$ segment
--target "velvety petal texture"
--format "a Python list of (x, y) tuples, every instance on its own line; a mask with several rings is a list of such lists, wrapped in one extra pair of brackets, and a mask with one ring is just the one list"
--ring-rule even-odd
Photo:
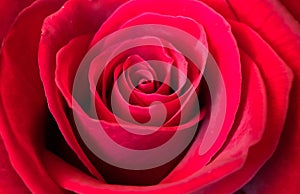
[(2, 139), (1, 137), (0, 144), (0, 152), (1, 156), (0, 165), (1, 166), (0, 175), (1, 179), (0, 184), (0, 192), (3, 193), (7, 192), (12, 193), (30, 193), (30, 192), (25, 185), (22, 180), (16, 172), (12, 166), (12, 164), (11, 164), (6, 150), (3, 143)]
[[(36, 180), (41, 180), (39, 184), (46, 185), (49, 192), (61, 193), (62, 189), (57, 186), (45, 171), (43, 164), (40, 160), (39, 156), (44, 152), (46, 148), (44, 142), (44, 129), (48, 128), (47, 124), (49, 119), (49, 114), (40, 79), (39, 74), (37, 55), (40, 31), (44, 18), (58, 9), (63, 3), (58, 1), (50, 5), (45, 1), (40, 1), (33, 4), (22, 12), (4, 41), (1, 54), (1, 135), (12, 164), (30, 190), (34, 192), (43, 192), (44, 188), (41, 188), (40, 185), (36, 184)], [(26, 99), (22, 96), (27, 94)], [(18, 33), (20, 31), (23, 33)]]
[(0, 3), (0, 14), (1, 12), (0, 19), (0, 42), (2, 43), (4, 37), (5, 37), (11, 26), (14, 22), (16, 18), (19, 13), (33, 2), (35, 1), (33, 0), (15, 1), (5, 0), (1, 0)]
[(296, 0), (175, 0), (171, 2), (167, 0), (59, 0), (55, 1), (45, 0), (0, 0), (0, 193), (184, 193), (206, 193), (210, 194), (229, 193), (299, 193), (298, 183), (300, 179), (300, 120), (300, 51), (300, 3)]

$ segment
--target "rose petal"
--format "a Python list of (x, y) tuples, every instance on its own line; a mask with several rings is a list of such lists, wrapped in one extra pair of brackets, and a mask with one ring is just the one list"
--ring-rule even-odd
[[(260, 34), (266, 42), (270, 44), (273, 49), (286, 61), (288, 65), (294, 66), (296, 65), (292, 65), (297, 61), (295, 59), (299, 54), (297, 47), (299, 43), (300, 30), (300, 26), (298, 22), (288, 14), (281, 4), (276, 1), (247, 1), (247, 3), (241, 3), (240, 1), (230, 0), (231, 4), (241, 22), (245, 23)], [(252, 9), (258, 10), (257, 14), (253, 14)], [(291, 44), (294, 42), (299, 42), (296, 44)]]
[(0, 178), (1, 176), (0, 185), (0, 192), (3, 193), (27, 193), (29, 194), (30, 192), (22, 180), (18, 175), (14, 169), (11, 164), (6, 150), (3, 143), (1, 136), (0, 137), (0, 167), (1, 165), (0, 172)]
[[(205, 32), (202, 25), (201, 25), (194, 20), (190, 18), (181, 16), (175, 16), (177, 17), (172, 16), (159, 14), (155, 13), (144, 13), (131, 19), (121, 26), (122, 29), (127, 27), (145, 24), (151, 24), (156, 23), (162, 25), (168, 25), (184, 31), (188, 33), (193, 36), (202, 43), (205, 48), (208, 48)], [(199, 68), (200, 70), (204, 69), (204, 64), (197, 64), (199, 65), (203, 65), (203, 67), (198, 67), (190, 60), (188, 65), (184, 57), (181, 53), (177, 52), (172, 52), (172, 56), (176, 59), (174, 65), (176, 67), (184, 74), (181, 75), (188, 75), (189, 81), (193, 83), (199, 75)], [(186, 77), (182, 77), (178, 72), (173, 72), (171, 77), (175, 78), (176, 76), (177, 80), (172, 79), (172, 82), (180, 82), (177, 84), (182, 85), (179, 83), (183, 82), (185, 83)], [(203, 52), (203, 60), (205, 61), (206, 57)], [(175, 38), (180, 39), (180, 36)], [(101, 29), (99, 32), (101, 36)], [(95, 38), (98, 38), (96, 34)], [(197, 57), (201, 58), (200, 56)], [(184, 41), (186, 40), (181, 40)], [(169, 50), (172, 51), (174, 50)]]
[[(49, 115), (42, 85), (39, 76), (37, 62), (37, 54), (40, 31), (44, 18), (51, 13), (57, 10), (64, 1), (59, 1), (49, 4), (44, 1), (37, 1), (20, 14), (4, 42), (1, 55), (1, 116), (1, 134), (12, 164), (30, 191), (40, 193), (45, 189), (40, 185), (46, 186), (49, 192), (58, 193), (63, 192), (53, 181), (46, 172), (39, 158), (40, 153), (45, 151), (44, 133), (47, 128), (47, 124)], [(24, 94), (26, 98), (21, 97)], [(36, 183), (38, 179), (39, 184)]]
[(295, 0), (280, 0), (283, 5), (288, 9), (289, 13), (291, 13), (298, 22), (300, 22), (300, 15), (299, 11), (300, 9), (300, 5), (299, 1)]
[(42, 34), (39, 47), (39, 61), (40, 73), (44, 86), (48, 104), (50, 110), (58, 124), (59, 127), (67, 142), (73, 150), (87, 167), (92, 174), (100, 178), (100, 175), (90, 162), (80, 147), (75, 137), (65, 112), (64, 107), (64, 101), (62, 100), (55, 82), (55, 67), (56, 69), (55, 61), (58, 50), (74, 37), (93, 32), (97, 29), (106, 18), (106, 16), (110, 14), (120, 2), (112, 2), (99, 4), (99, 2), (73, 1), (68, 1), (58, 12), (50, 16), (46, 19), (42, 28)]
[[(95, 82), (98, 83), (97, 87), (103, 101), (106, 106), (110, 107), (111, 105), (106, 103), (111, 100), (106, 98), (110, 97), (106, 93), (111, 90), (113, 87), (112, 83), (117, 80), (113, 80), (112, 76), (119, 72), (117, 75), (121, 74), (121, 69), (117, 67), (122, 64), (122, 68), (126, 73), (125, 80), (123, 80), (124, 87), (129, 86), (127, 87), (131, 92), (135, 87), (133, 82), (134, 77), (129, 75), (133, 69), (137, 69), (136, 67), (130, 68), (128, 72), (127, 70), (129, 66), (133, 65), (139, 61), (141, 64), (144, 59), (146, 63), (144, 63), (152, 73), (153, 77), (160, 78), (155, 80), (163, 81), (166, 83), (170, 83), (170, 66), (165, 65), (157, 64), (150, 60), (155, 60), (164, 62), (169, 64), (173, 63), (174, 59), (170, 58), (172, 57), (163, 46), (164, 45), (159, 39), (152, 37), (143, 37), (142, 40), (130, 40), (122, 43), (118, 48), (112, 49), (108, 48), (98, 56), (94, 60), (100, 59), (94, 62), (100, 64), (90, 68), (91, 90), (93, 91), (95, 86)], [(141, 93), (137, 93), (133, 91), (133, 96), (135, 100), (135, 103), (142, 104), (150, 104), (152, 100), (148, 101), (145, 97), (150, 95), (142, 95)], [(130, 47), (134, 42), (146, 43), (147, 40), (148, 44), (154, 44), (158, 46), (143, 46), (132, 48), (118, 54), (122, 48), (126, 47)], [(105, 65), (105, 63), (108, 63), (103, 71), (99, 81), (97, 77), (99, 73), (99, 65), (101, 64)], [(104, 55), (111, 55), (112, 52), (116, 56), (110, 61), (104, 62), (103, 59), (107, 57)], [(166, 89), (161, 86), (158, 90), (156, 95), (163, 97), (163, 95), (157, 94), (165, 91)], [(115, 69), (119, 69), (113, 75), (112, 70)], [(139, 59), (133, 56), (138, 55)], [(171, 97), (165, 96), (166, 99)], [(122, 63), (124, 59), (126, 63)]]
[[(288, 12), (277, 2), (270, 1), (262, 2), (250, 1), (240, 7), (237, 2), (233, 2), (233, 5), (240, 20), (246, 23), (258, 32), (271, 46), (288, 65), (294, 73), (295, 79), (290, 95), (290, 102), (285, 128), (284, 126), (282, 141), (278, 150), (269, 163), (262, 169), (257, 177), (248, 187), (251, 190), (255, 190), (263, 192), (270, 191), (275, 193), (280, 192), (289, 192), (298, 191), (297, 183), (299, 182), (300, 176), (299, 174), (289, 172), (299, 172), (298, 168), (299, 158), (298, 159), (299, 146), (297, 138), (299, 137), (297, 133), (300, 127), (299, 116), (300, 104), (298, 99), (299, 97), (299, 89), (300, 67), (299, 61), (300, 37), (300, 27), (298, 22), (292, 18)], [(254, 6), (260, 10), (258, 14), (252, 15), (250, 10)], [(275, 85), (271, 85), (272, 88)], [(290, 158), (287, 161), (286, 158)]]
[(6, 35), (16, 18), (19, 13), (25, 8), (31, 4), (35, 0), (14, 1), (16, 0), (1, 0), (0, 3), (0, 25), (1, 23), (0, 30), (0, 42), (2, 45), (2, 41), (3, 39)]
[[(79, 66), (82, 59), (88, 50), (88, 47), (93, 36), (89, 34), (85, 34), (77, 37), (73, 39), (66, 45), (60, 49), (57, 53), (56, 58), (56, 62), (55, 81), (57, 85), (69, 106), (72, 107), (72, 95), (71, 90), (72, 92), (75, 77)], [(77, 96), (81, 99), (85, 98), (89, 93), (89, 89), (85, 87), (81, 86), (80, 89), (85, 97)]]
[[(289, 173), (292, 172), (297, 172), (294, 167), (298, 167), (299, 160), (298, 156), (299, 148), (299, 144), (297, 139), (300, 126), (299, 119), (299, 106), (298, 93), (300, 73), (299, 54), (300, 47), (299, 39), (300, 29), (299, 24), (283, 6), (276, 1), (247, 1), (242, 3), (237, 1), (207, 1), (208, 4), (227, 17), (236, 19), (250, 26), (262, 36), (289, 66), (295, 74), (293, 85), (290, 95), (291, 96), (288, 114), (286, 124), (283, 130), (282, 139), (275, 154), (267, 164), (262, 168), (257, 176), (245, 189), (246, 191), (253, 192), (269, 192), (280, 193), (284, 192), (291, 193), (298, 192), (297, 184), (300, 178), (298, 173)], [(291, 10), (294, 17), (298, 18), (297, 10), (299, 6), (298, 1), (294, 1), (282, 0), (283, 4), (287, 6), (289, 10)], [(254, 15), (253, 10), (257, 10)], [(228, 7), (231, 9), (226, 9)]]
[[(250, 149), (246, 162), (241, 170), (227, 177), (223, 180), (211, 186), (207, 191), (214, 191), (218, 192), (218, 188), (222, 188), (226, 191), (230, 192), (242, 185), (248, 182), (272, 154), (277, 145), (285, 120), (289, 98), (288, 94), (291, 88), (292, 73), (288, 67), (260, 37), (248, 27), (242, 24), (235, 22), (231, 22), (233, 29), (233, 31), (238, 40), (240, 49), (245, 50), (252, 60), (256, 61), (257, 65), (261, 72), (266, 84), (268, 109), (267, 120), (263, 137), (260, 141)], [(260, 48), (264, 53), (263, 57), (260, 53)], [(268, 66), (271, 62), (272, 66)], [(276, 87), (272, 86), (276, 85)]]

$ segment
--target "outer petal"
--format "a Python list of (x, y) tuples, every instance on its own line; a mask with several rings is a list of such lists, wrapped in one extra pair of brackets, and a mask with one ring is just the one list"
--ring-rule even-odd
[(11, 26), (15, 20), (17, 16), (23, 9), (31, 4), (34, 0), (24, 0), (20, 1), (16, 0), (0, 0), (0, 43), (2, 43), (2, 41)]
[[(249, 187), (258, 192), (267, 192), (279, 193), (286, 192), (290, 193), (295, 192), (299, 192), (297, 185), (300, 179), (300, 172), (299, 165), (299, 146), (300, 112), (300, 89), (300, 62), (299, 58), (300, 42), (300, 25), (287, 11), (282, 5), (275, 1), (248, 1), (242, 4), (239, 1), (233, 0), (230, 2), (239, 20), (245, 23), (258, 32), (271, 46), (288, 65), (294, 73), (295, 77), (290, 95), (290, 103), (286, 122), (280, 144), (274, 156), (266, 166), (260, 172), (257, 179), (255, 179)], [(254, 15), (252, 10), (259, 10)], [(273, 85), (269, 87), (274, 87)]]
[[(286, 115), (289, 99), (289, 93), (291, 86), (292, 74), (289, 68), (259, 36), (249, 28), (241, 24), (232, 22), (233, 31), (235, 34), (239, 43), (239, 46), (242, 52), (246, 52), (247, 61), (254, 61), (253, 66), (256, 64), (262, 75), (266, 86), (267, 96), (267, 102), (268, 106), (267, 119), (264, 134), (261, 140), (250, 149), (244, 165), (240, 170), (207, 188), (207, 192), (212, 193), (225, 192), (230, 192), (234, 191), (244, 184), (248, 182), (271, 155), (276, 147), (282, 130)], [(261, 106), (256, 103), (254, 104), (252, 99), (247, 100), (254, 106)], [(259, 55), (262, 50), (264, 55)], [(269, 66), (270, 62), (273, 66)], [(248, 54), (251, 58), (247, 57)], [(277, 87), (271, 87), (275, 85)]]
[(93, 1), (71, 0), (66, 3), (59, 11), (47, 18), (44, 22), (42, 29), (42, 34), (39, 47), (39, 60), (40, 74), (44, 87), (49, 108), (57, 123), (66, 141), (71, 148), (82, 162), (89, 170), (91, 174), (101, 179), (101, 176), (89, 160), (78, 143), (73, 132), (67, 116), (67, 112), (65, 109), (65, 103), (55, 83), (56, 55), (60, 48), (62, 47), (75, 37), (95, 32), (106, 18), (118, 5), (121, 1), (108, 2), (98, 1)]
[[(263, 136), (266, 123), (267, 113), (267, 94), (263, 79), (255, 63), (243, 52), (241, 52), (241, 59), (243, 66), (243, 88), (241, 105), (240, 105), (239, 110), (232, 132), (228, 138), (228, 142), (211, 163), (207, 165), (207, 171), (216, 174), (211, 184), (204, 185), (202, 189), (198, 190), (198, 192), (210, 194), (227, 193), (232, 193), (244, 184), (251, 178), (252, 172), (244, 168), (247, 163), (248, 158), (253, 145), (254, 146), (260, 141)], [(236, 158), (232, 161), (238, 161), (239, 157), (243, 160), (243, 164), (233, 163), (235, 166), (235, 171), (229, 170), (231, 166), (229, 164), (233, 162), (229, 162), (231, 158)], [(218, 163), (222, 163), (221, 167), (218, 169)], [(251, 103), (255, 100), (256, 104)], [(258, 159), (259, 163), (262, 160)], [(224, 160), (227, 161), (222, 164)]]
[(2, 138), (0, 136), (0, 178), (1, 176), (0, 183), (0, 193), (27, 193), (29, 194), (30, 193), (28, 189), (18, 175), (14, 169), (11, 164), (6, 150), (2, 141)]
[[(4, 42), (1, 55), (1, 84), (0, 88), (1, 90), (0, 109), (1, 113), (0, 122), (0, 132), (10, 158), (12, 165), (23, 180), (26, 185), (32, 192), (41, 193), (46, 187), (49, 192), (59, 193), (63, 191), (51, 180), (39, 159), (39, 154), (45, 151), (44, 134), (45, 131), (40, 129), (47, 129), (47, 124), (49, 117), (48, 111), (38, 71), (37, 60), (37, 50), (42, 23), (45, 17), (60, 7), (63, 1), (57, 1), (49, 5), (46, 1), (38, 1), (21, 13)], [(26, 95), (25, 99), (22, 95)]]
[[(294, 73), (294, 80), (290, 96), (290, 103), (286, 122), (281, 139), (276, 152), (272, 158), (260, 171), (257, 176), (245, 189), (251, 193), (255, 192), (262, 193), (270, 192), (275, 193), (299, 193), (298, 183), (300, 179), (299, 160), (299, 136), (300, 122), (299, 118), (300, 112), (300, 102), (299, 98), (300, 94), (300, 67), (299, 52), (300, 48), (299, 1), (295, 0), (281, 0), (282, 4), (272, 0), (262, 1), (245, 1), (231, 0), (227, 1), (219, 0), (202, 0), (204, 1), (228, 19), (234, 19), (246, 24), (259, 33), (267, 43), (269, 43), (274, 50), (288, 65)], [(286, 6), (290, 13), (283, 7)], [(298, 21), (298, 22), (291, 16), (293, 15)], [(273, 85), (269, 87), (277, 87)]]
[(280, 0), (281, 2), (288, 10), (294, 17), (294, 18), (300, 22), (300, 2), (297, 0)]

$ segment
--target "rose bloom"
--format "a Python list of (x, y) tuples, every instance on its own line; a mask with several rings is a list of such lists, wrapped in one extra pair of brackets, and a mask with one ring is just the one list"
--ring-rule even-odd
[(162, 0), (68, 0), (0, 0), (0, 38), (1, 42), (0, 65), (0, 193), (211, 193), (300, 193), (298, 182), (300, 178), (300, 98), (300, 1), (296, 0), (176, 0), (172, 1)]

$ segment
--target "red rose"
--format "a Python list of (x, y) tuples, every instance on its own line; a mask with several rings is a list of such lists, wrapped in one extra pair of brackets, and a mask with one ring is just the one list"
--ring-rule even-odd
[(299, 193), (296, 183), (300, 180), (299, 161), (299, 121), (300, 103), (299, 96), (300, 62), (299, 58), (300, 42), (300, 4), (296, 1), (246, 1), (196, 0), (156, 1), (144, 0), (107, 2), (103, 1), (63, 0), (51, 1), (43, 0), (18, 2), (1, 0), (0, 4), (1, 14), (0, 38), (2, 42), (0, 74), (1, 99), (0, 103), (1, 167), (0, 191), (4, 193), (97, 193), (130, 193), (135, 192), (158, 193), (232, 193), (237, 191), (249, 193)]

